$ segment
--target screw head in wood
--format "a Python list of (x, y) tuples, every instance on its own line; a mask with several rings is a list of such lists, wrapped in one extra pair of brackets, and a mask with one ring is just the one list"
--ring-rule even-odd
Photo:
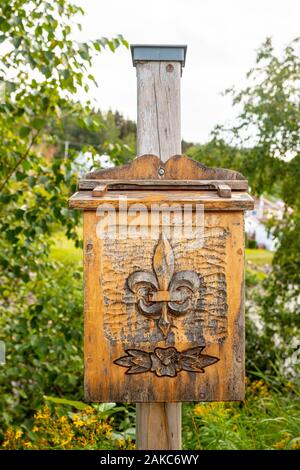
[(165, 172), (164, 168), (160, 167), (162, 168), (159, 168), (158, 172), (159, 176), (163, 176), (165, 173)]

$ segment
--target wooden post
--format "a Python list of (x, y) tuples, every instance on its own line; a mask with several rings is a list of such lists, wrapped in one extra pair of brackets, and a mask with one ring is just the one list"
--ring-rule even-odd
[(181, 66), (179, 62), (146, 62), (136, 64), (137, 73), (137, 155), (150, 154), (158, 155), (161, 159), (164, 162), (174, 155), (181, 154), (181, 123), (180, 100), (180, 88)]
[[(181, 124), (180, 101), (180, 82), (182, 61), (169, 61), (165, 60), (159, 61), (145, 60), (146, 54), (141, 61), (136, 61), (137, 77), (137, 155), (154, 154), (159, 156), (163, 162), (167, 161), (170, 157), (176, 154), (181, 154)], [(181, 449), (181, 403), (139, 403), (136, 407), (136, 432), (137, 448), (145, 450), (157, 450), (161, 449), (170, 450), (176, 450)]]
[(136, 406), (136, 436), (137, 448), (141, 450), (181, 450), (181, 403), (138, 403)]

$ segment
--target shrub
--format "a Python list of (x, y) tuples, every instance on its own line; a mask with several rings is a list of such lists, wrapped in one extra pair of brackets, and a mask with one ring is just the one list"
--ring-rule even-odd
[[(30, 429), (23, 426), (16, 428), (10, 427), (6, 430), (2, 444), (2, 449), (13, 450), (29, 449), (34, 450), (57, 449), (134, 449), (131, 439), (113, 431), (114, 418), (105, 413), (102, 417), (95, 407), (85, 406), (83, 410), (75, 412), (68, 412), (64, 409), (58, 408), (51, 409), (48, 405), (45, 405), (35, 413), (33, 423)], [(110, 404), (110, 409), (114, 409), (116, 404)]]
[(9, 301), (4, 301), (0, 307), (0, 338), (6, 342), (6, 348), (7, 354), (6, 365), (0, 367), (0, 424), (7, 426), (8, 424), (22, 422), (26, 419), (32, 417), (33, 412), (43, 403), (43, 395), (53, 395), (62, 396), (78, 399), (82, 399), (83, 356), (82, 349), (83, 316), (82, 281), (82, 272), (72, 264), (62, 265), (55, 263), (46, 273), (36, 276), (24, 286), (22, 290), (9, 295)]
[[(280, 393), (272, 390), (265, 380), (260, 379), (247, 384), (247, 394), (245, 403), (207, 403), (192, 405), (185, 405), (183, 424), (184, 448), (188, 449), (243, 450), (260, 450), (283, 449), (289, 450), (300, 449), (300, 400), (293, 387), (287, 381), (284, 390)], [(272, 378), (275, 383), (277, 378)]]
[(246, 248), (252, 249), (256, 249), (257, 248), (257, 244), (256, 240), (246, 237)]

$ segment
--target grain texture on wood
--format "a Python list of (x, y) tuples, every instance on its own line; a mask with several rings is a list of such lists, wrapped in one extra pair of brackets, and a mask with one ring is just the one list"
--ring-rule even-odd
[(219, 184), (217, 190), (218, 188), (218, 193), (220, 197), (229, 198), (231, 197), (231, 187), (227, 184)]
[[(181, 75), (181, 64), (177, 62), (172, 63), (158, 62), (146, 62), (136, 64), (137, 72), (137, 147), (138, 155), (149, 154), (159, 155), (159, 159), (153, 157), (151, 162), (141, 173), (145, 179), (167, 178), (170, 158), (172, 155), (181, 154), (181, 101), (180, 97)], [(181, 449), (181, 403), (145, 403), (137, 406), (137, 449)], [(138, 158), (134, 161), (135, 166), (139, 167), (142, 160)], [(182, 176), (176, 179), (190, 179)], [(157, 434), (157, 424), (160, 428)], [(168, 179), (174, 179), (173, 175)], [(164, 400), (169, 401), (169, 397)]]
[(253, 198), (248, 193), (236, 191), (232, 193), (230, 198), (220, 197), (216, 191), (198, 191), (192, 190), (188, 191), (172, 190), (174, 191), (152, 190), (146, 190), (142, 191), (134, 190), (129, 191), (124, 190), (116, 192), (106, 192), (102, 197), (93, 197), (91, 191), (80, 191), (74, 194), (69, 200), (69, 207), (74, 208), (88, 210), (95, 210), (99, 207), (109, 204), (117, 210), (120, 206), (120, 196), (125, 198), (127, 205), (137, 204), (141, 204), (149, 210), (157, 204), (161, 205), (165, 203), (175, 205), (190, 204), (194, 210), (198, 204), (202, 204), (204, 209), (208, 211), (215, 210), (252, 210), (254, 206)]
[(184, 155), (176, 155), (170, 156), (166, 162), (162, 162), (157, 156), (148, 154), (136, 158), (129, 164), (120, 167), (98, 170), (87, 174), (84, 179), (104, 179), (146, 180), (150, 179), (159, 180), (239, 180), (246, 182), (244, 176), (239, 172), (232, 170), (208, 167)]
[(158, 450), (181, 450), (181, 425), (177, 424), (181, 422), (181, 404), (173, 403), (137, 403), (137, 419), (136, 423), (137, 431), (137, 449)]
[(137, 142), (139, 155), (150, 153), (160, 156), (160, 159), (164, 162), (173, 155), (181, 151), (181, 129), (180, 88), (181, 66), (180, 62), (141, 62), (136, 64), (137, 78)]
[(170, 180), (166, 179), (162, 180), (137, 180), (133, 179), (129, 180), (121, 179), (120, 180), (114, 179), (105, 179), (101, 180), (89, 179), (81, 179), (78, 185), (79, 190), (91, 190), (100, 185), (108, 185), (108, 189), (116, 189), (120, 190), (129, 188), (134, 189), (166, 189), (164, 190), (173, 189), (186, 189), (184, 190), (199, 189), (200, 184), (202, 189), (209, 189), (214, 188), (218, 185), (228, 185), (232, 190), (247, 191), (248, 189), (248, 184), (247, 180), (213, 180), (209, 179), (201, 180), (194, 179), (190, 180)]
[(108, 188), (106, 184), (99, 185), (99, 184), (93, 188), (92, 192), (92, 196), (95, 197), (101, 197), (106, 193)]
[(244, 357), (243, 276), (244, 249), (243, 212), (214, 210), (204, 212), (204, 231), (201, 237), (173, 237), (172, 232), (164, 244), (143, 231), (133, 239), (125, 237), (112, 238), (110, 231), (99, 225), (99, 215), (94, 211), (84, 211), (85, 255), (85, 388), (87, 401), (112, 402), (158, 402), (243, 400), (244, 394)]

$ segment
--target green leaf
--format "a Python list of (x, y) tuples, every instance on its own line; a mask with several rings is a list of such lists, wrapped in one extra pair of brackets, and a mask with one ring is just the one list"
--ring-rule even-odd
[(70, 400), (62, 398), (54, 397), (52, 397), (44, 395), (43, 398), (47, 401), (57, 404), (66, 405), (71, 406), (79, 410), (84, 410), (88, 408), (90, 408), (90, 406), (82, 402), (78, 401)]
[(13, 42), (16, 49), (18, 49), (22, 41), (22, 37), (18, 37), (16, 38), (15, 38)]
[(116, 407), (116, 403), (102, 403), (98, 405), (97, 404), (97, 408), (100, 413), (104, 413)]
[(10, 25), (4, 18), (0, 17), (0, 31), (5, 32), (9, 31), (10, 27)]
[(23, 166), (24, 171), (27, 171), (31, 169), (31, 165), (29, 161), (28, 160), (24, 160), (22, 163), (22, 168)]
[(95, 41), (93, 44), (96, 51), (100, 52), (101, 50), (101, 46), (98, 41)]
[(96, 80), (95, 81), (95, 77), (91, 74), (89, 74), (88, 77), (88, 79), (92, 81), (95, 85), (98, 89), (98, 84)]
[(70, 71), (68, 69), (64, 69), (62, 73), (64, 78), (67, 79), (70, 77)]
[(19, 133), (20, 137), (23, 138), (27, 137), (29, 134), (31, 130), (31, 128), (27, 126), (24, 126), (20, 128)]
[(40, 118), (34, 118), (31, 123), (33, 127), (34, 128), (38, 130), (42, 129), (45, 126), (46, 122), (44, 119)]
[(51, 68), (47, 66), (45, 66), (41, 68), (41, 72), (47, 77), (45, 78), (50, 78), (51, 76)]
[(46, 58), (50, 61), (54, 58), (55, 54), (51, 51), (46, 51), (45, 54)]
[(129, 46), (128, 40), (127, 42), (121, 34), (117, 36), (117, 39), (121, 42), (119, 43), (123, 44), (128, 50)]

